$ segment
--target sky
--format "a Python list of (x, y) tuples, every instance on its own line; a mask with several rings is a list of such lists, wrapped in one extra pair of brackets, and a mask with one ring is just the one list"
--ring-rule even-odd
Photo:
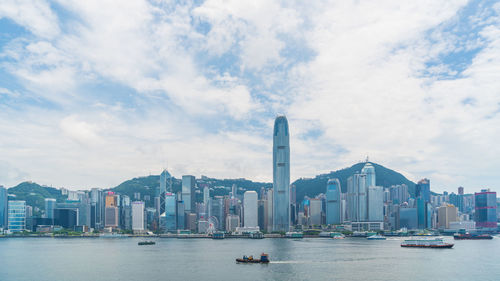
[(366, 158), (399, 172), (414, 181), (429, 177), (433, 191), (455, 191), (461, 185), (470, 193), (487, 187), (499, 192), (500, 140), (500, 2), (455, 0), (389, 1), (224, 1), (220, 0), (184, 1), (30, 0), (0, 0), (0, 184), (9, 187), (28, 180), (47, 185), (77, 189), (114, 186), (130, 178), (160, 173), (166, 167), (175, 178), (187, 174), (220, 178), (246, 178), (258, 181), (272, 182), (272, 127), (277, 114), (287, 115), (291, 136), (291, 179), (309, 177), (350, 166)]

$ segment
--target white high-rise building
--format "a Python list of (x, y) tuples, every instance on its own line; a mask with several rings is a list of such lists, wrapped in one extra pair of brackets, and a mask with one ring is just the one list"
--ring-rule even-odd
[(368, 192), (368, 221), (373, 222), (379, 222), (384, 221), (384, 217), (383, 213), (384, 203), (383, 204), (384, 196), (384, 192), (383, 187), (379, 186), (371, 186), (367, 188)]
[(205, 185), (203, 192), (203, 204), (204, 202), (205, 206), (208, 206), (208, 202), (210, 197), (210, 192), (208, 187), (206, 186)]
[(374, 166), (370, 163), (367, 162), (361, 171), (361, 173), (366, 175), (366, 186), (368, 187), (372, 186), (376, 186), (376, 177), (375, 170)]
[(142, 231), (145, 229), (144, 226), (144, 202), (140, 201), (135, 201), (131, 203), (132, 207), (132, 230), (135, 231)]
[(250, 227), (258, 227), (258, 196), (257, 192), (253, 191), (246, 191), (244, 194), (244, 207), (243, 211), (244, 215), (244, 226), (245, 228)]

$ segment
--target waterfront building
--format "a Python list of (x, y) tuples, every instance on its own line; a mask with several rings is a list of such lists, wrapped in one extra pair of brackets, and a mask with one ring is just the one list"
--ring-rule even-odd
[(100, 229), (104, 226), (103, 222), (104, 218), (104, 211), (103, 196), (103, 191), (97, 188), (92, 188), (90, 192), (90, 227), (97, 229)]
[(322, 223), (322, 219), (321, 221), (322, 215), (322, 200), (320, 199), (315, 198), (313, 199), (309, 199), (309, 221), (310, 225), (321, 225)]
[(226, 229), (224, 230), (231, 232), (235, 232), (238, 227), (240, 227), (240, 217), (236, 215), (230, 214), (226, 217)]
[(45, 216), (43, 217), (50, 219), (54, 219), (54, 210), (56, 207), (56, 199), (50, 198), (45, 198)]
[(425, 178), (424, 178), (417, 183), (416, 188), (416, 198), (422, 197), (426, 203), (430, 202), (430, 195), (431, 197), (430, 190), (430, 180)]
[(272, 232), (273, 230), (273, 201), (274, 203), (273, 196), (273, 191), (272, 189), (268, 189), (266, 194), (267, 198), (267, 227), (265, 230), (268, 232)]
[(26, 201), (20, 200), (12, 200), (8, 202), (8, 229), (13, 232), (17, 232), (26, 230)]
[(5, 229), (7, 228), (8, 224), (8, 192), (6, 188), (2, 186), (0, 186), (0, 228)]
[(144, 221), (144, 202), (140, 201), (134, 201), (131, 203), (132, 219), (132, 230), (135, 232), (141, 232), (145, 230)]
[(274, 191), (273, 198), (273, 231), (290, 231), (290, 225), (290, 155), (289, 132), (288, 122), (285, 116), (278, 116), (275, 120), (273, 138), (273, 187)]
[(164, 231), (171, 232), (175, 232), (177, 228), (176, 207), (176, 199), (175, 194), (168, 192), (165, 195), (165, 211), (161, 216), (161, 222), (162, 220), (161, 229)]
[(334, 224), (338, 224), (342, 223), (341, 217), (341, 190), (340, 181), (337, 179), (329, 179), (327, 183), (326, 196), (326, 225)]
[(383, 187), (377, 186), (370, 186), (367, 188), (368, 194), (368, 221), (375, 222), (385, 221), (384, 220), (384, 214), (383, 191)]
[(197, 228), (197, 232), (200, 233), (207, 233), (209, 228), (209, 222), (206, 220), (199, 220), (198, 223)]
[(425, 197), (418, 197), (416, 201), (418, 217), (418, 228), (421, 229), (428, 229), (432, 228), (432, 207), (430, 203), (425, 201)]
[(185, 225), (186, 229), (190, 230), (192, 232), (196, 232), (197, 227), (196, 223), (197, 219), (197, 217), (196, 213), (186, 213), (185, 221), (186, 219)]
[(164, 169), (160, 175), (160, 184), (158, 189), (157, 190), (155, 200), (155, 206), (157, 210), (157, 217), (159, 218), (165, 211), (165, 195), (167, 192), (172, 192), (172, 177), (170, 173), (165, 169)]
[[(267, 199), (260, 199), (262, 200), (258, 200), (258, 221), (259, 229), (264, 230), (266, 230), (268, 226), (267, 219), (267, 211), (268, 213), (267, 204)], [(266, 198), (265, 197), (263, 193), (262, 198)]]
[(437, 227), (440, 229), (449, 229), (450, 227), (450, 223), (452, 222), (456, 222), (458, 219), (458, 211), (457, 209), (454, 205), (448, 204), (438, 208), (437, 211), (438, 215), (437, 216)]
[(54, 224), (62, 227), (66, 229), (74, 229), (74, 227), (78, 225), (78, 208), (60, 208), (58, 207), (54, 209)]
[(184, 208), (186, 212), (190, 212), (195, 209), (195, 202), (194, 198), (195, 194), (195, 177), (190, 175), (183, 175), (182, 178), (182, 200), (184, 203)]
[(244, 227), (257, 227), (258, 225), (258, 196), (257, 192), (253, 191), (246, 191), (244, 194), (244, 200), (243, 205), (244, 203), (243, 209), (244, 217), (243, 221)]
[(208, 206), (208, 202), (210, 198), (210, 194), (209, 187), (207, 186), (205, 186), (203, 190), (203, 204), (204, 202), (205, 206)]
[(479, 192), (475, 193), (475, 221), (477, 227), (486, 228), (497, 229), (497, 207), (496, 192), (493, 192), (488, 189), (484, 189)]
[(223, 228), (224, 223), (221, 221), (225, 220), (224, 213), (224, 208), (223, 197), (221, 196), (215, 196), (209, 200), (209, 223), (211, 222), (216, 230), (224, 230), (224, 226)]

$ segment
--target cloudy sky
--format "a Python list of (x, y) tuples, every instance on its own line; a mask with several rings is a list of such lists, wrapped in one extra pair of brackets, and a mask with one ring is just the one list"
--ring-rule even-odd
[(487, 187), (500, 192), (500, 3), (495, 1), (435, 0), (409, 1), (224, 1), (216, 0), (179, 2), (154, 0), (146, 1), (61, 0), (57, 1), (0, 0), (0, 185), (11, 186), (27, 179), (43, 184), (71, 188), (109, 187), (133, 177), (159, 173), (165, 166), (176, 177), (187, 174), (221, 177), (245, 177), (253, 180), (272, 181), (272, 126), (276, 114), (286, 114), (290, 123), (292, 180), (346, 167), (366, 158), (398, 171), (415, 181), (423, 177), (431, 178), (431, 189), (455, 191), (461, 184), (469, 193)]

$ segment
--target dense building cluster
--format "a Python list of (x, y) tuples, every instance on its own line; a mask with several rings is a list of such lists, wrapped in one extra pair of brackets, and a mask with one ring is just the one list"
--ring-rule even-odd
[(288, 122), (285, 116), (278, 116), (275, 121), (273, 135), (273, 187), (254, 190), (246, 190), (237, 186), (214, 186), (208, 181), (189, 175), (182, 176), (181, 190), (174, 193), (172, 176), (166, 169), (161, 173), (154, 197), (135, 192), (133, 197), (95, 188), (85, 191), (60, 190), (67, 197), (63, 203), (51, 198), (45, 198), (45, 210), (40, 210), (42, 215), (33, 216), (33, 207), (7, 193), (7, 189), (0, 187), (0, 229), (9, 232), (31, 231), (48, 232), (66, 229), (83, 232), (95, 231), (140, 233), (212, 233), (220, 231), (235, 233), (276, 232), (285, 232), (308, 229), (360, 231), (384, 231), (434, 229), (444, 231), (450, 231), (479, 229), (487, 231), (497, 231), (498, 203), (495, 192), (486, 190), (473, 194), (465, 194), (463, 186), (458, 188), (458, 193), (434, 194), (430, 188), (430, 180), (424, 178), (418, 182), (412, 195), (407, 185), (377, 186), (376, 167), (367, 161), (362, 169), (349, 177), (343, 193), (339, 179), (333, 178), (328, 180), (323, 192), (313, 198), (306, 197), (297, 202), (295, 185), (290, 185), (290, 151)]

